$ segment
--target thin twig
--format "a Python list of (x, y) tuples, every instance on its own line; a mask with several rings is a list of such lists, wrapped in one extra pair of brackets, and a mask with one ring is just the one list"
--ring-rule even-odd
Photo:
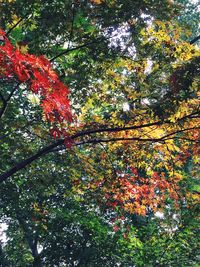
[(6, 34), (7, 38), (9, 34), (23, 21), (29, 14), (30, 13), (26, 13), (25, 16), (24, 16), (17, 21), (7, 32)]
[(72, 16), (71, 29), (69, 37), (68, 46), (67, 50), (68, 49), (70, 48), (70, 44), (73, 36), (74, 25), (75, 13), (75, 3), (72, 3)]
[(94, 44), (98, 42), (99, 42), (99, 40), (97, 41), (96, 39), (95, 41), (86, 43), (79, 46), (73, 47), (65, 50), (58, 54), (52, 58), (51, 57), (50, 62), (52, 62), (56, 59), (73, 51), (78, 50), (82, 48), (86, 47), (92, 44)]
[(0, 111), (0, 118), (2, 118), (5, 113), (6, 110), (9, 102), (14, 93), (20, 84), (19, 82), (13, 89), (8, 96), (6, 100), (0, 93), (0, 96), (3, 102), (3, 106)]

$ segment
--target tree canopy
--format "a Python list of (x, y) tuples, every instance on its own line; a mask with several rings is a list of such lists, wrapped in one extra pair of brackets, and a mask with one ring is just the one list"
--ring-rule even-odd
[(186, 0), (144, 1), (101, 0), (81, 1), (1, 0), (0, 5), (0, 92), (0, 143), (1, 159), (0, 166), (1, 198), (0, 203), (1, 225), (5, 227), (6, 238), (0, 240), (0, 266), (4, 267), (99, 266), (198, 266), (199, 262), (198, 212), (200, 191), (198, 178), (199, 172), (199, 84), (200, 56), (198, 19), (200, 15), (198, 4)]

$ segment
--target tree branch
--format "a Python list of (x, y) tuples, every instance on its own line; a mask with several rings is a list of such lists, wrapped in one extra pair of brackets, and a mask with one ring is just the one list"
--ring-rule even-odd
[(67, 49), (63, 51), (57, 55), (50, 59), (50, 62), (52, 62), (56, 59), (73, 51), (76, 50), (86, 47), (92, 44), (94, 44), (100, 41), (98, 40), (94, 40), (96, 41), (86, 43), (79, 46), (74, 47)]
[(16, 212), (16, 217), (24, 233), (24, 236), (28, 244), (31, 251), (32, 255), (34, 259), (34, 266), (41, 267), (43, 267), (42, 266), (39, 253), (38, 254), (37, 243), (37, 233), (35, 237), (34, 238), (34, 234), (32, 237), (30, 231), (27, 224), (26, 225), (26, 221)]
[[(75, 144), (76, 146), (78, 145), (89, 144), (106, 143), (120, 141), (132, 141), (149, 142), (162, 142), (166, 141), (170, 139), (172, 139), (170, 136), (172, 136), (178, 133), (187, 131), (195, 129), (199, 129), (200, 127), (194, 127), (190, 128), (179, 130), (175, 132), (168, 134), (160, 138), (149, 138), (131, 137), (122, 137), (118, 138), (102, 139), (96, 139), (88, 140)], [(187, 139), (189, 141), (194, 142), (198, 142), (198, 141), (190, 139)], [(186, 139), (182, 139), (184, 140), (186, 140)], [(179, 138), (181, 139), (183, 138)]]
[(69, 49), (70, 45), (73, 35), (74, 27), (75, 13), (75, 3), (72, 3), (72, 15), (71, 28), (69, 38), (68, 45), (67, 49)]
[(94, 139), (81, 142), (80, 142), (75, 145), (91, 144), (108, 143), (112, 142), (125, 141), (133, 141), (150, 142), (158, 142), (163, 140), (159, 138), (158, 139), (154, 138), (150, 139), (152, 138), (148, 138), (126, 137), (121, 137), (119, 138), (102, 139)]
[[(64, 144), (65, 139), (62, 139), (38, 151), (36, 154), (17, 164), (9, 170), (0, 175), (0, 183), (4, 181), (9, 177), (16, 173), (18, 171), (24, 168), (35, 160), (36, 160), (42, 156), (50, 152), (55, 148), (59, 146)], [(68, 140), (74, 140), (80, 137), (89, 136), (96, 133), (111, 132), (127, 131), (130, 130), (139, 129), (152, 126), (159, 125), (167, 124), (172, 123), (168, 120), (164, 121), (158, 121), (141, 125), (136, 125), (125, 127), (104, 128), (100, 129), (96, 129), (79, 132), (73, 135), (69, 136)], [(191, 128), (189, 129), (183, 129), (167, 135), (168, 137), (175, 133), (183, 131), (190, 130)], [(160, 139), (151, 139), (151, 141), (153, 140), (157, 142)], [(163, 136), (160, 141), (164, 141)], [(150, 141), (150, 139), (145, 139), (146, 141)], [(184, 119), (182, 118), (181, 117), (180, 121)], [(144, 141), (144, 138), (140, 140)], [(188, 118), (188, 115), (185, 117)], [(102, 142), (102, 141), (103, 140), (99, 141)], [(95, 142), (97, 141), (92, 141)]]
[[(62, 139), (40, 150), (34, 155), (21, 162), (17, 164), (9, 170), (0, 175), (0, 183), (4, 181), (9, 177), (16, 173), (18, 171), (24, 168), (35, 160), (46, 154), (50, 152), (55, 148), (63, 144), (64, 144), (64, 139)], [(104, 129), (97, 129), (85, 131), (80, 132), (73, 135), (68, 138), (72, 140), (73, 140), (79, 137), (87, 136), (95, 133), (110, 132), (122, 131), (136, 129), (147, 127), (154, 125), (158, 125), (164, 123), (158, 121), (158, 122), (141, 125), (125, 127), (106, 128)]]
[(200, 39), (200, 35), (198, 35), (198, 36), (191, 40), (190, 43), (190, 44), (194, 44), (196, 42)]
[(8, 36), (12, 31), (13, 30), (29, 15), (29, 13), (26, 13), (24, 17), (20, 18), (7, 32), (6, 34), (7, 38)]
[(5, 112), (9, 102), (14, 93), (20, 84), (19, 82), (13, 89), (8, 96), (7, 99), (4, 98), (2, 94), (0, 94), (0, 98), (2, 99), (3, 105), (3, 106), (0, 111), (0, 118), (2, 118)]
[(8, 171), (4, 172), (1, 176), (0, 174), (0, 183), (4, 181), (9, 177), (16, 173), (18, 171), (22, 169), (31, 163), (35, 160), (39, 158), (49, 152), (49, 150), (51, 150), (56, 147), (63, 144), (64, 142), (64, 140), (60, 140), (44, 148), (39, 151), (34, 155), (21, 162), (17, 164), (12, 168)]
[(0, 97), (3, 103), (7, 101), (6, 100), (0, 91)]
[[(56, 59), (71, 52), (72, 51), (80, 49), (86, 47), (90, 45), (99, 43), (100, 41), (104, 39), (103, 35), (102, 37), (100, 37), (93, 41), (83, 44), (82, 45), (70, 48), (67, 49), (63, 51), (57, 55), (50, 59), (50, 62), (52, 62)], [(107, 38), (107, 40), (112, 38), (118, 35), (118, 33), (116, 33), (116, 34)]]
[(0, 97), (2, 101), (3, 106), (2, 107), (0, 111), (0, 119), (2, 117), (5, 111), (7, 106), (7, 102), (3, 95), (2, 95), (0, 91)]
[(16, 28), (21, 22), (21, 20), (22, 22), (24, 18), (22, 18), (18, 20), (16, 24), (15, 24), (7, 31), (6, 36), (8, 36), (14, 28)]
[(175, 132), (170, 133), (162, 137), (161, 140), (167, 140), (168, 138), (169, 137), (175, 135), (175, 134), (187, 131), (191, 130), (200, 129), (200, 127), (193, 127), (185, 129), (175, 131)]

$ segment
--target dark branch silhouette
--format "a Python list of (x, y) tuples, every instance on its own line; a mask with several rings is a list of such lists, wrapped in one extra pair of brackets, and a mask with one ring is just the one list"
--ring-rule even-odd
[(25, 16), (24, 16), (17, 21), (7, 32), (6, 35), (7, 37), (21, 22), (25, 19), (26, 19), (29, 14), (30, 13), (26, 13)]
[(190, 44), (194, 44), (196, 42), (200, 39), (200, 35), (198, 35), (198, 36), (194, 38), (194, 39), (190, 41)]
[(95, 41), (86, 43), (79, 46), (74, 47), (67, 49), (63, 51), (57, 55), (50, 59), (50, 62), (52, 62), (56, 59), (73, 51), (76, 50), (86, 47), (91, 46), (89, 45), (94, 44), (98, 42), (99, 42), (99, 40), (97, 41), (96, 39)]
[[(69, 48), (56, 55), (52, 58), (51, 57), (50, 62), (52, 62), (56, 59), (71, 52), (75, 50), (78, 50), (82, 48), (87, 47), (91, 45), (99, 42), (102, 38), (98, 38), (100, 39), (97, 39), (93, 41), (80, 45), (75, 47)], [(196, 37), (190, 41), (190, 44), (194, 44), (196, 42), (200, 39), (200, 35)], [(108, 38), (109, 39), (112, 37)]]
[[(62, 139), (38, 151), (36, 154), (17, 164), (9, 170), (0, 175), (0, 183), (6, 180), (6, 179), (14, 174), (18, 171), (24, 168), (31, 163), (46, 154), (53, 151), (53, 149), (54, 149), (64, 144), (65, 141), (66, 140)], [(81, 137), (87, 137), (91, 135), (96, 133), (111, 132), (127, 131), (130, 130), (139, 129), (152, 126), (156, 126), (165, 124), (169, 124), (173, 123), (168, 120), (164, 121), (158, 121), (141, 125), (136, 125), (125, 127), (119, 127), (107, 128), (95, 129), (79, 132), (73, 135), (69, 136), (69, 141), (77, 139)], [(199, 127), (195, 127), (193, 128), (178, 130), (165, 136), (165, 137), (169, 137), (174, 134), (188, 130), (195, 129), (199, 129)], [(141, 141), (153, 141), (155, 142), (160, 141), (164, 141), (164, 137), (163, 137), (159, 139), (141, 139)], [(186, 119), (190, 117), (188, 115), (178, 120), (181, 121), (186, 118)], [(99, 139), (99, 143), (103, 142), (103, 140)], [(93, 141), (93, 143), (97, 143), (97, 141)], [(92, 139), (91, 142), (92, 144)], [(85, 143), (87, 142), (86, 140)]]
[(0, 118), (2, 118), (6, 110), (10, 100), (14, 93), (17, 89), (19, 87), (20, 83), (18, 83), (13, 89), (8, 96), (6, 100), (5, 98), (0, 92), (0, 97), (2, 101), (3, 105), (0, 111)]
[[(149, 138), (131, 137), (122, 137), (118, 138), (102, 139), (94, 139), (81, 142), (76, 144), (76, 145), (91, 144), (108, 143), (112, 142), (125, 141), (131, 141), (148, 142), (160, 142), (162, 143), (166, 141), (174, 138), (169, 137), (172, 136), (178, 133), (187, 131), (195, 129), (199, 129), (200, 127), (192, 127), (194, 128), (190, 128), (177, 131), (164, 136), (160, 138)], [(198, 143), (198, 141), (196, 140), (189, 139), (183, 138), (179, 138), (182, 140), (186, 140), (192, 142)], [(178, 136), (177, 139), (179, 139)]]

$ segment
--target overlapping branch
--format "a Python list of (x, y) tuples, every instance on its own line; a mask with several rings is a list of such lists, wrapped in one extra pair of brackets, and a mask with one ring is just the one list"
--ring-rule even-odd
[[(70, 142), (79, 138), (83, 137), (87, 137), (87, 138), (94, 134), (117, 132), (126, 131), (137, 129), (141, 129), (146, 127), (163, 125), (165, 124), (169, 124), (173, 123), (168, 120), (164, 121), (158, 121), (141, 125), (136, 125), (125, 127), (121, 127), (105, 128), (88, 130), (79, 132), (72, 135), (68, 137), (69, 142)], [(20, 162), (13, 167), (9, 170), (0, 175), (0, 183), (4, 181), (20, 170), (21, 170), (34, 161), (40, 158), (48, 153), (53, 151), (56, 148), (64, 144), (66, 140), (65, 139), (61, 139), (56, 142), (45, 147), (32, 156)], [(159, 142), (164, 141), (177, 133), (188, 131), (194, 129), (199, 129), (200, 127), (196, 126), (198, 127), (194, 127), (175, 131), (175, 132), (171, 133), (160, 138), (134, 138), (134, 137), (127, 139), (129, 138), (125, 138), (97, 139), (91, 139), (84, 142), (83, 140), (82, 144), (90, 143), (90, 144), (106, 142), (121, 141), (130, 140), (134, 141), (149, 142)], [(182, 118), (178, 121), (181, 121), (186, 118), (187, 119), (189, 118), (189, 114), (183, 118)], [(81, 145), (80, 141), (78, 144)]]
[(6, 110), (11, 98), (15, 92), (18, 88), (20, 84), (19, 82), (13, 89), (10, 93), (6, 99), (0, 92), (0, 97), (2, 101), (3, 105), (0, 111), (0, 118), (2, 118)]

